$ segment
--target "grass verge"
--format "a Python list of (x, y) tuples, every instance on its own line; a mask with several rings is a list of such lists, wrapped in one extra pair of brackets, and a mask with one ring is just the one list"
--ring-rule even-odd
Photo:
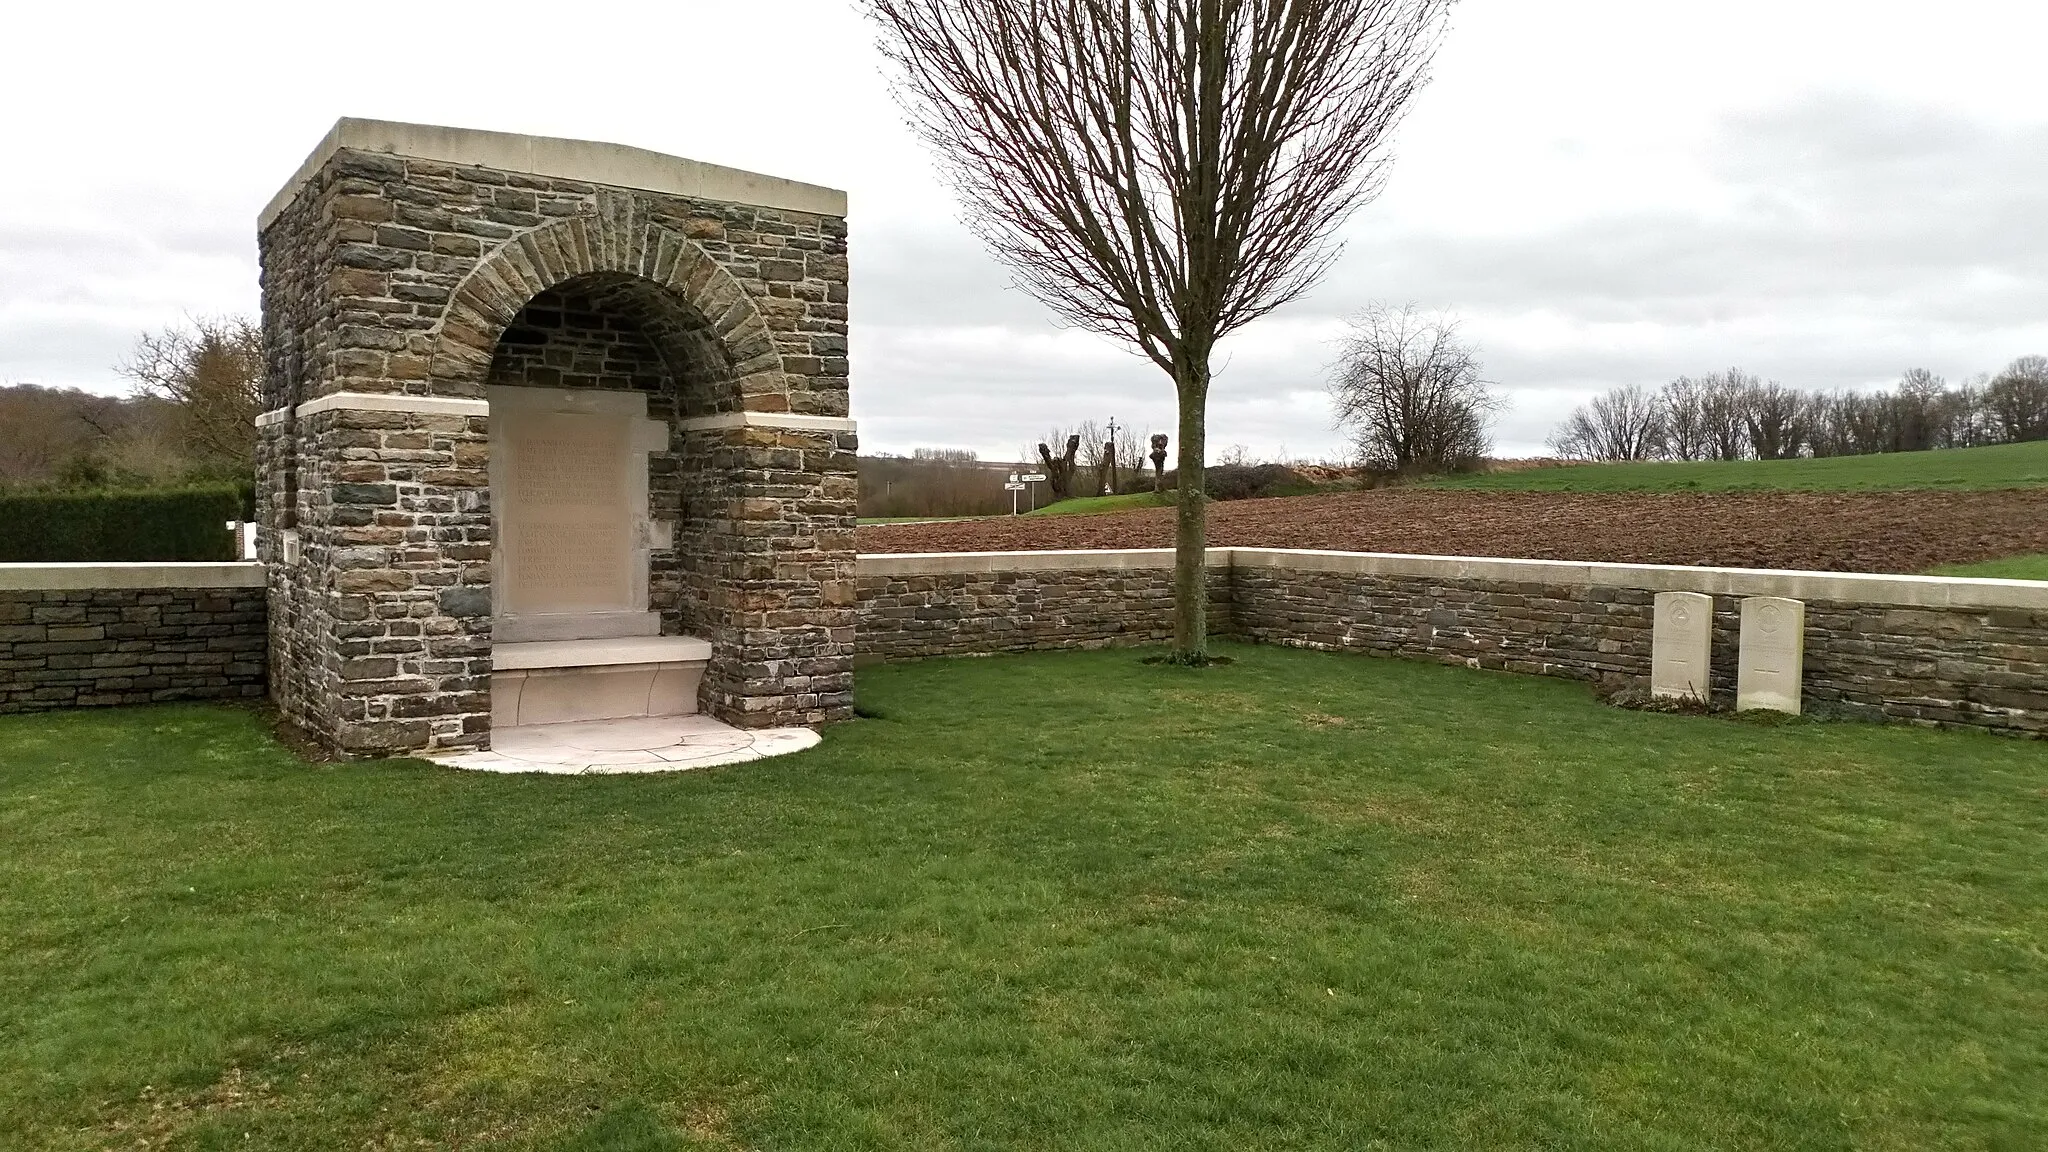
[(1658, 491), (1795, 491), (1976, 490), (2048, 486), (2048, 440), (1977, 448), (1793, 460), (1589, 464), (1437, 478), (1423, 483), (1429, 487), (1475, 490), (1585, 492)]
[(1113, 495), (1071, 498), (1043, 506), (1025, 514), (1037, 516), (1057, 516), (1124, 511), (1133, 509), (1174, 506), (1176, 493), (1157, 493), (1145, 492)]
[(269, 739), (256, 713), (196, 706), (0, 718), (0, 1130), (4, 1148), (1000, 1148), (2029, 1148), (2048, 1135), (2048, 770), (2039, 743), (1857, 724), (1763, 723), (1611, 710), (1576, 684), (1414, 663), (1225, 644), (1229, 667), (1144, 666), (1132, 650), (878, 666), (861, 674), (862, 720), (833, 729), (813, 752), (730, 768), (639, 778), (497, 778), (405, 761), (308, 765)]
[(1970, 564), (1941, 566), (1933, 570), (1931, 574), (1938, 575), (2025, 580), (2048, 581), (2048, 553), (2006, 558)]

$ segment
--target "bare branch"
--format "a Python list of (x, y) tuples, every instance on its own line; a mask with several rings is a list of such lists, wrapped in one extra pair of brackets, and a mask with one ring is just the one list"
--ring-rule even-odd
[(1490, 448), (1488, 428), (1492, 414), (1503, 405), (1482, 377), (1476, 350), (1458, 338), (1457, 323), (1448, 316), (1422, 314), (1411, 304), (1397, 310), (1375, 305), (1352, 318), (1330, 385), (1338, 426), (1351, 430), (1360, 456), (1368, 465), (1404, 472), (1454, 471), (1475, 464)]
[(1308, 291), (1336, 259), (1335, 229), (1385, 182), (1392, 130), (1425, 76), (1452, 0), (864, 0), (912, 127), (929, 143), (965, 210), (965, 222), (1012, 270), (1018, 282), (1065, 322), (1124, 342), (1172, 375), (1180, 404), (1175, 646), (1183, 659), (1202, 660), (1204, 511), (1201, 498), (1211, 354), (1220, 338)]

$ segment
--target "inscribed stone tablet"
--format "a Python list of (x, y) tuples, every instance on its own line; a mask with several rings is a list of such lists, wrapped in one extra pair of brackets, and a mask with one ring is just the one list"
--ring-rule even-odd
[(523, 411), (502, 419), (508, 471), (504, 506), (498, 511), (506, 539), (506, 607), (518, 613), (547, 613), (633, 609), (631, 570), (635, 516), (629, 505), (627, 475), (629, 420), (618, 416)]
[(1737, 699), (1737, 710), (1768, 709), (1796, 714), (1800, 713), (1803, 663), (1804, 603), (1797, 600), (1774, 597), (1752, 597), (1742, 600)]
[(1652, 697), (1706, 700), (1709, 694), (1713, 604), (1711, 596), (1688, 592), (1663, 592), (1655, 596), (1651, 677)]

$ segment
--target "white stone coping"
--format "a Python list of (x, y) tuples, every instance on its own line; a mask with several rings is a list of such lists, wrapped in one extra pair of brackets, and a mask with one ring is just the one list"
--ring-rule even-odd
[(264, 565), (256, 562), (145, 562), (141, 563), (20, 563), (0, 564), (0, 591), (114, 590), (263, 587), (266, 582)]
[[(302, 419), (323, 412), (343, 409), (369, 411), (401, 412), (434, 415), (488, 416), (490, 406), (488, 400), (389, 393), (338, 392), (316, 397), (297, 406), (296, 415)], [(254, 419), (257, 427), (266, 427), (284, 421), (288, 408), (278, 408), (260, 414)]]
[(677, 429), (684, 431), (725, 429), (740, 427), (760, 427), (810, 431), (849, 432), (857, 430), (856, 421), (850, 418), (774, 412), (741, 411), (680, 419), (675, 422)]
[(492, 645), (493, 671), (551, 668), (701, 662), (710, 660), (712, 645), (704, 639), (683, 636), (663, 636), (559, 641), (542, 641)]
[[(1277, 569), (1420, 578), (1582, 586), (1597, 585), (1656, 591), (1685, 591), (1732, 596), (1776, 596), (1809, 601), (1831, 601), (1902, 607), (2048, 609), (2048, 582), (1976, 578), (1678, 566), (1258, 548), (1210, 548), (1209, 567)], [(1171, 568), (1172, 549), (1142, 549), (861, 555), (858, 560), (859, 575), (897, 576), (1036, 571)]]
[[(858, 575), (940, 575), (1009, 572), (1158, 569), (1174, 567), (1174, 549), (1141, 549), (1137, 550), (1067, 550), (893, 554), (865, 554), (858, 556)], [(1228, 549), (1208, 549), (1209, 566), (1229, 566)]]
[(401, 412), (440, 415), (483, 416), (489, 413), (489, 401), (478, 399), (382, 393), (337, 392), (317, 397), (298, 405), (297, 415), (302, 418), (327, 411), (340, 409)]
[(339, 120), (258, 216), (259, 232), (267, 228), (337, 151), (350, 150), (397, 155), (456, 165), (489, 169), (837, 217), (847, 215), (847, 196), (843, 191), (611, 143), (346, 117)]
[[(337, 392), (315, 398), (297, 406), (296, 415), (301, 418), (336, 409), (418, 413), (438, 415), (489, 416), (490, 400), (387, 393)], [(774, 412), (741, 411), (675, 420), (676, 429), (686, 431), (755, 427), (832, 432), (857, 432), (857, 422), (850, 418)], [(588, 390), (492, 388), (493, 393), (542, 392), (578, 397), (629, 396), (644, 415), (645, 394)], [(259, 429), (285, 421), (289, 409), (281, 407), (258, 414), (254, 422)], [(589, 400), (604, 411), (601, 401)]]
[[(1832, 601), (1911, 607), (2048, 609), (2048, 582), (1977, 578), (1794, 571), (1255, 548), (1209, 548), (1208, 565), (1443, 579), (1567, 585), (1601, 585), (1653, 591), (1684, 591), (1731, 596), (1777, 596), (1808, 601)], [(0, 563), (0, 591), (259, 587), (265, 584), (265, 565), (258, 562), (137, 563)], [(1073, 570), (1134, 570), (1171, 568), (1174, 554), (1172, 549), (867, 554), (857, 558), (860, 576), (901, 576)], [(692, 637), (642, 637), (595, 641), (558, 641), (496, 646), (498, 655), (515, 648), (545, 649), (562, 645), (679, 645), (697, 645), (703, 656), (668, 655), (601, 662), (630, 663), (708, 658), (709, 643)]]

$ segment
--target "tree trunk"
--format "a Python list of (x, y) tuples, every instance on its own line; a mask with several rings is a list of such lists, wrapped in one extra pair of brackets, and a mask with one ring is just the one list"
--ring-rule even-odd
[(1179, 421), (1175, 580), (1175, 636), (1173, 657), (1176, 662), (1198, 665), (1207, 660), (1206, 579), (1206, 501), (1204, 492), (1206, 397), (1210, 374), (1207, 355), (1178, 357), (1175, 371)]

